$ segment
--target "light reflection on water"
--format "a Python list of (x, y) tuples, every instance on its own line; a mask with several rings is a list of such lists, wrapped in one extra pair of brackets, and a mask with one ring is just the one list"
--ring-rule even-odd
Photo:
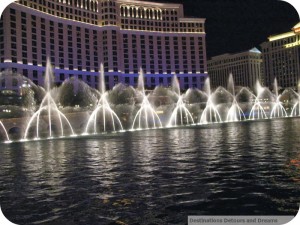
[(34, 223), (52, 224), (56, 223), (79, 224), (108, 224), (118, 221), (141, 224), (180, 224), (185, 223), (188, 215), (211, 215), (215, 214), (248, 215), (254, 214), (265, 215), (283, 215), (296, 214), (300, 198), (299, 178), (300, 172), (300, 118), (224, 124), (176, 129), (165, 129), (120, 133), (86, 139), (56, 140), (1, 145), (0, 156), (0, 185), (1, 207), (7, 217), (12, 221), (19, 224)]

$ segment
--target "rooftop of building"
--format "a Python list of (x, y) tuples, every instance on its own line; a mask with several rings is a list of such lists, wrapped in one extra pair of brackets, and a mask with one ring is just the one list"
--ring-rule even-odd
[(300, 33), (300, 22), (298, 23), (292, 28), (291, 27), (291, 31), (285, 33), (273, 35), (269, 36), (268, 39), (270, 41), (274, 41), (290, 37), (294, 36), (299, 33)]
[(259, 50), (255, 47), (252, 48), (246, 51), (243, 51), (235, 53), (227, 53), (220, 55), (212, 57), (211, 60), (218, 60), (229, 57), (232, 56), (230, 57), (235, 57), (239, 55), (241, 55), (247, 53), (254, 53), (261, 54), (261, 51)]
[(167, 7), (174, 8), (180, 8), (184, 6), (182, 4), (170, 3), (161, 3), (153, 1), (147, 1), (131, 0), (116, 0), (116, 2), (123, 3), (133, 4), (144, 5), (150, 5), (160, 7), (165, 7), (163, 8)]

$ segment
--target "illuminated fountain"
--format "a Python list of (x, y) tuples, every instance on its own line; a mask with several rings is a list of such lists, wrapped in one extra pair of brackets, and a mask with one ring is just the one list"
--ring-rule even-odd
[(228, 89), (230, 93), (231, 94), (233, 99), (232, 104), (227, 114), (226, 121), (227, 122), (235, 122), (243, 120), (246, 120), (245, 115), (243, 111), (239, 105), (236, 99), (234, 83), (232, 74), (230, 74), (228, 84)]
[(8, 135), (7, 131), (3, 123), (0, 121), (0, 126), (4, 132), (6, 139), (5, 143), (6, 142), (11, 142)]
[(281, 95), (278, 94), (278, 85), (277, 80), (275, 77), (274, 83), (275, 99), (275, 103), (272, 109), (270, 116), (270, 118), (287, 117), (288, 115), (282, 104), (282, 102), (280, 100)]
[(168, 124), (167, 127), (171, 127), (181, 125), (181, 126), (191, 124), (195, 124), (191, 114), (189, 110), (187, 109), (186, 105), (183, 100), (183, 96), (180, 93), (180, 88), (178, 80), (176, 75), (174, 75), (172, 85), (173, 90), (176, 95), (177, 95), (178, 99), (176, 106), (172, 113)]
[(296, 101), (294, 105), (293, 106), (291, 113), (290, 117), (291, 116), (300, 116), (300, 82), (299, 80), (298, 87), (298, 92), (297, 94), (294, 90), (293, 92), (296, 94), (297, 98), (296, 96)]
[[(26, 128), (23, 141), (28, 139), (29, 134), (33, 132), (35, 133), (34, 138), (36, 140), (41, 138), (41, 135), (44, 136), (44, 129), (40, 126), (47, 124), (48, 127), (45, 138), (52, 138), (55, 136), (60, 134), (60, 138), (65, 136), (65, 127), (69, 128), (69, 135), (76, 136), (71, 125), (69, 121), (66, 117), (58, 108), (54, 100), (51, 95), (51, 87), (53, 83), (53, 77), (51, 65), (49, 60), (47, 60), (47, 64), (45, 74), (45, 80), (44, 82), (46, 93), (38, 109), (33, 115), (30, 119)], [(55, 134), (56, 127), (58, 130), (57, 134)], [(59, 131), (60, 128), (60, 133)]]
[(156, 112), (150, 103), (148, 99), (148, 97), (145, 93), (144, 84), (144, 74), (141, 68), (140, 70), (138, 80), (138, 87), (137, 87), (139, 92), (142, 96), (142, 101), (140, 109), (139, 109), (134, 118), (132, 126), (132, 130), (136, 129), (140, 130), (141, 129), (158, 128), (162, 128), (162, 124), (160, 119)]
[(257, 95), (256, 95), (254, 104), (251, 109), (249, 116), (250, 121), (251, 120), (258, 119), (266, 119), (268, 118), (260, 100), (260, 99), (265, 91), (266, 91), (266, 88), (262, 87), (259, 82), (258, 80), (256, 83), (256, 87)]
[(123, 127), (121, 122), (119, 118), (116, 113), (112, 110), (109, 103), (107, 99), (107, 93), (105, 88), (104, 71), (103, 64), (101, 64), (100, 76), (99, 83), (99, 87), (101, 95), (100, 99), (96, 108), (92, 113), (87, 123), (84, 135), (87, 135), (92, 130), (94, 134), (101, 132), (113, 131), (114, 132), (119, 131), (123, 131)]
[[(130, 94), (122, 94), (122, 83), (115, 87), (111, 93), (105, 90), (104, 70), (102, 64), (99, 76), (99, 91), (90, 89), (84, 86), (80, 86), (78, 80), (68, 80), (59, 88), (52, 88), (53, 82), (53, 76), (51, 66), (48, 59), (45, 74), (44, 90), (38, 96), (41, 103), (36, 112), (26, 121), (25, 132), (22, 141), (30, 139), (37, 140), (44, 138), (50, 138), (76, 136), (70, 122), (56, 104), (60, 96), (60, 103), (62, 103), (61, 95), (65, 97), (64, 102), (60, 107), (65, 107), (63, 112), (72, 112), (72, 118), (88, 118), (87, 122), (83, 121), (84, 125), (74, 126), (85, 135), (112, 132), (124, 131), (123, 126), (131, 131), (145, 129), (153, 129), (162, 128), (163, 126), (161, 121), (165, 121), (164, 126), (171, 127), (191, 125), (195, 125), (195, 120), (200, 125), (204, 124), (242, 121), (247, 119), (252, 120), (267, 119), (287, 117), (288, 114), (284, 104), (291, 110), (290, 116), (300, 116), (300, 81), (299, 83), (298, 92), (291, 89), (286, 89), (281, 95), (279, 94), (277, 80), (274, 80), (274, 94), (267, 88), (260, 85), (258, 80), (255, 87), (255, 94), (248, 88), (242, 86), (237, 93), (232, 75), (230, 74), (227, 88), (219, 87), (214, 91), (211, 90), (209, 77), (206, 79), (203, 92), (197, 89), (189, 89), (185, 94), (181, 94), (180, 87), (177, 76), (174, 76), (172, 83), (172, 88), (163, 88), (159, 86), (151, 94), (147, 95), (144, 86), (144, 72), (140, 69), (137, 88), (130, 87)], [(75, 103), (79, 99), (87, 105), (86, 108), (89, 109), (96, 103), (99, 95), (100, 97), (95, 108), (89, 117), (85, 117), (90, 112), (84, 111), (86, 109), (73, 104), (68, 105), (72, 98)], [(6, 142), (10, 142), (10, 138), (2, 120), (0, 123), (0, 130), (2, 137)], [(73, 95), (73, 93), (83, 92), (85, 97), (76, 99)], [(67, 86), (67, 82), (73, 85), (72, 89)], [(68, 94), (70, 90), (74, 90), (70, 95)], [(40, 96), (44, 96), (41, 102)], [(121, 122), (120, 117), (124, 123)]]
[(206, 106), (201, 115), (200, 119), (199, 124), (217, 123), (222, 121), (221, 117), (212, 99), (213, 95), (211, 92), (210, 81), (208, 77), (205, 81), (204, 88), (204, 92), (206, 93), (207, 97), (207, 101)]

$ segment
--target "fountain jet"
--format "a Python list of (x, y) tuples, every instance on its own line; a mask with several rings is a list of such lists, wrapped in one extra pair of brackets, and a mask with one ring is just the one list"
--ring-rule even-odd
[(228, 90), (232, 96), (233, 100), (232, 104), (227, 114), (226, 121), (227, 122), (235, 122), (243, 120), (246, 120), (245, 115), (243, 111), (240, 107), (236, 99), (235, 91), (234, 82), (232, 74), (229, 75), (228, 86)]
[(300, 80), (298, 83), (298, 91), (297, 93), (294, 91), (297, 97), (296, 102), (293, 106), (291, 113), (290, 117), (291, 115), (291, 117), (294, 116), (300, 116)]
[(11, 142), (7, 131), (3, 123), (0, 121), (0, 126), (4, 132), (6, 138), (6, 142)]
[(162, 124), (160, 119), (156, 112), (150, 103), (148, 99), (148, 97), (145, 93), (144, 84), (144, 74), (142, 69), (140, 69), (138, 80), (138, 84), (137, 88), (141, 95), (143, 100), (142, 101), (140, 109), (138, 111), (135, 116), (133, 121), (132, 130), (137, 129), (161, 128), (162, 128)]
[[(99, 100), (96, 108), (92, 113), (88, 120), (84, 134), (88, 134), (90, 130), (94, 130), (94, 134), (98, 133), (99, 127), (99, 123), (101, 124), (102, 122), (102, 132), (107, 132), (109, 129), (115, 132), (118, 131), (123, 131), (123, 127), (121, 122), (119, 118), (116, 113), (112, 110), (109, 103), (107, 99), (107, 93), (105, 87), (104, 73), (104, 69), (103, 64), (101, 64), (100, 71), (99, 88), (101, 95), (100, 100)], [(99, 121), (99, 116), (102, 119), (100, 120)], [(99, 115), (100, 112), (100, 116)]]
[(286, 111), (283, 106), (281, 101), (280, 100), (281, 95), (278, 94), (278, 85), (276, 77), (274, 80), (275, 102), (275, 103), (272, 109), (270, 116), (271, 120), (273, 118), (283, 117), (287, 117), (288, 116)]
[(183, 100), (183, 96), (180, 93), (180, 87), (178, 79), (176, 75), (174, 75), (172, 83), (172, 88), (175, 94), (177, 95), (178, 99), (176, 106), (173, 111), (172, 113), (169, 121), (167, 127), (171, 127), (181, 125), (181, 126), (191, 124), (195, 124), (192, 116), (190, 112), (187, 108), (186, 105)]
[(206, 106), (204, 110), (201, 115), (199, 123), (201, 126), (201, 124), (205, 124), (217, 122), (217, 123), (222, 121), (221, 117), (214, 103), (213, 102), (210, 84), (210, 80), (208, 77), (205, 81), (204, 88), (204, 90), (206, 94), (208, 99), (207, 100)]
[[(64, 124), (67, 124), (70, 130), (70, 135), (75, 136), (73, 129), (69, 121), (66, 117), (58, 108), (54, 100), (51, 95), (51, 90), (53, 82), (53, 74), (51, 64), (48, 58), (46, 67), (44, 85), (46, 92), (46, 94), (41, 103), (38, 110), (36, 111), (30, 119), (26, 128), (24, 136), (24, 140), (27, 140), (30, 128), (32, 128), (34, 124), (36, 125), (35, 134), (35, 139), (40, 139), (40, 125), (43, 121), (44, 123), (48, 123), (48, 138), (53, 138), (53, 129), (56, 123), (60, 128), (60, 134), (62, 138), (65, 134), (64, 129)], [(43, 112), (46, 112), (46, 115), (42, 115)]]
[(251, 109), (249, 116), (249, 120), (260, 119), (266, 119), (268, 118), (264, 109), (260, 101), (260, 98), (264, 91), (265, 91), (265, 87), (264, 89), (260, 84), (258, 80), (256, 83), (256, 89), (257, 93), (254, 104)]

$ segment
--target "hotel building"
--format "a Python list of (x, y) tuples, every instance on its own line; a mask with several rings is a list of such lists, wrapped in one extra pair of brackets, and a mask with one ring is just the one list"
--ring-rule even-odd
[(208, 72), (210, 79), (211, 85), (215, 88), (219, 86), (227, 87), (228, 79), (230, 74), (232, 74), (236, 86), (241, 86), (248, 87), (252, 88), (255, 84), (257, 80), (261, 81), (262, 77), (261, 68), (262, 61), (261, 52), (256, 48), (249, 49), (250, 50), (234, 54), (225, 54), (213, 57), (211, 60), (208, 60)]
[(182, 4), (167, 4), (130, 0), (19, 0), (6, 8), (2, 16), (0, 24), (0, 70), (10, 69), (26, 76), (41, 86), (48, 56), (54, 68), (55, 82), (59, 84), (69, 77), (76, 76), (93, 87), (97, 87), (100, 62), (104, 64), (106, 87), (110, 88), (120, 82), (136, 86), (139, 68), (144, 70), (146, 88), (153, 88), (157, 85), (169, 86), (173, 75), (177, 74), (180, 81), (181, 89), (186, 89), (190, 87), (202, 87), (207, 74), (205, 19), (199, 18), (185, 18)]
[(265, 77), (265, 85), (271, 88), (276, 76), (277, 80), (280, 87), (285, 88), (289, 87), (293, 88), (297, 87), (300, 76), (300, 22), (297, 25), (293, 27), (291, 31), (286, 33), (270, 36), (268, 39), (268, 41), (261, 44), (263, 61), (263, 69)]

